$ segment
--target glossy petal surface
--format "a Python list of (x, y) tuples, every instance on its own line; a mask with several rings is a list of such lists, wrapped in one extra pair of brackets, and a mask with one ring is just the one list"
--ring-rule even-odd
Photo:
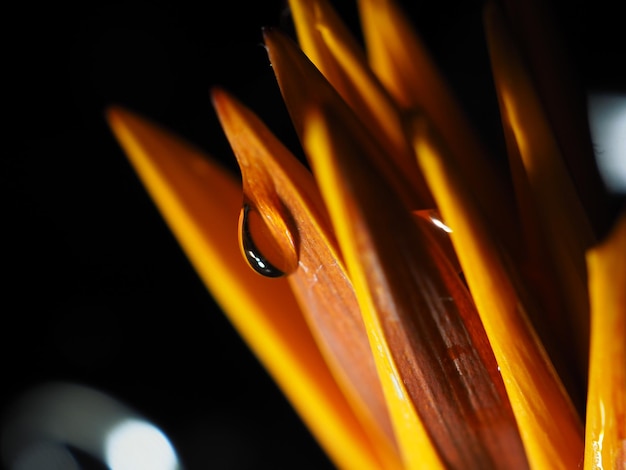
[(622, 215), (607, 240), (587, 253), (587, 260), (591, 301), (591, 338), (589, 384), (587, 407), (585, 462), (585, 470), (595, 470), (613, 468), (618, 469), (626, 467), (626, 367), (626, 288), (626, 262), (623, 257), (626, 252), (626, 213)]
[(110, 124), (142, 180), (200, 276), (243, 337), (277, 382), (331, 457), (342, 467), (380, 468), (362, 429), (324, 361), (286, 281), (261, 278), (249, 268), (240, 253), (236, 228), (242, 197), (241, 189), (233, 177), (190, 146), (130, 112), (113, 107), (108, 114)]
[(575, 468), (582, 463), (583, 444), (582, 426), (572, 405), (528, 318), (527, 310), (534, 307), (524, 295), (510, 260), (494, 238), (462, 178), (461, 173), (434, 130), (423, 119), (414, 123), (415, 147), (418, 160), (445, 220), (453, 229), (452, 240), (497, 361), (515, 414), (531, 468)]

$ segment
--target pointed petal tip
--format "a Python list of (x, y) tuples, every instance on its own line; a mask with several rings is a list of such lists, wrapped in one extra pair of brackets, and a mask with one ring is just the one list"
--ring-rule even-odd
[(122, 106), (115, 104), (107, 106), (104, 110), (104, 117), (110, 126), (112, 126), (121, 119), (123, 119), (123, 115), (127, 112)]
[(216, 107), (218, 103), (220, 103), (227, 99), (230, 95), (230, 93), (226, 91), (223, 87), (215, 85), (210, 88), (209, 92), (209, 96), (214, 107)]
[(261, 29), (262, 34), (264, 37), (268, 34), (272, 34), (272, 33), (276, 28), (272, 26), (262, 26)]
[(104, 110), (104, 117), (111, 129), (116, 134), (122, 129), (129, 126), (134, 121), (149, 125), (151, 127), (155, 130), (160, 129), (160, 126), (151, 122), (146, 118), (135, 112), (119, 104), (113, 104), (107, 106)]
[(277, 38), (281, 33), (275, 27), (269, 26), (265, 26), (261, 28), (261, 31), (265, 48), (268, 49), (272, 43), (276, 42)]
[(224, 129), (233, 123), (232, 121), (243, 121), (252, 119), (251, 115), (252, 113), (235, 95), (220, 86), (211, 87), (210, 94), (210, 98), (214, 109)]
[(220, 120), (221, 120), (221, 113), (224, 109), (230, 99), (230, 94), (220, 87), (215, 86), (210, 89), (209, 94), (212, 105)]

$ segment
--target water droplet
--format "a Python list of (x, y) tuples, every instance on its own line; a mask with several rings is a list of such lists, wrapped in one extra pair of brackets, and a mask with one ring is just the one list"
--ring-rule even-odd
[(252, 269), (265, 277), (276, 278), (292, 272), (296, 269), (298, 261), (294, 246), (294, 242), (290, 231), (284, 228), (273, 233), (267, 225), (262, 216), (249, 203), (244, 203), (240, 216), (240, 243), (245, 258)]

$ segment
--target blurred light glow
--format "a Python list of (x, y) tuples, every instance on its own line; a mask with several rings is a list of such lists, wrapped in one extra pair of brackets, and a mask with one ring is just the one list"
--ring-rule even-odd
[(39, 442), (23, 449), (11, 466), (11, 470), (80, 470), (79, 466), (74, 458), (67, 448), (61, 444), (50, 442)]
[(602, 177), (608, 189), (617, 193), (626, 194), (626, 93), (591, 93), (588, 98), (589, 116), (589, 123), (595, 150), (598, 167)]
[(105, 454), (107, 463), (112, 470), (178, 470), (179, 468), (177, 456), (167, 437), (157, 428), (149, 423), (138, 419), (130, 419), (121, 422), (110, 431), (106, 439)]

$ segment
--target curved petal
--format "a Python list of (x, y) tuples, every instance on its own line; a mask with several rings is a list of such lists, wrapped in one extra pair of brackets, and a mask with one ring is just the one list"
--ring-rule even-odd
[(236, 230), (242, 195), (241, 189), (233, 177), (190, 146), (128, 111), (113, 107), (108, 112), (109, 123), (147, 189), (200, 276), (239, 332), (279, 385), (321, 444), (340, 467), (348, 468), (355, 464), (360, 468), (375, 469), (379, 467), (361, 428), (321, 355), (285, 279), (265, 279), (256, 274), (248, 267), (240, 254)]
[[(312, 176), (276, 138), (252, 112), (223, 91), (215, 89), (212, 94), (214, 104), (223, 127), (241, 167), (245, 195), (269, 224), (277, 224), (271, 231), (276, 240), (285, 240), (281, 232), (284, 224), (277, 223), (276, 218), (288, 221), (297, 243), (297, 266), (289, 275), (288, 279), (311, 330), (330, 368), (361, 421), (374, 449), (380, 455), (383, 468), (401, 468), (388, 412), (354, 291), (346, 272), (322, 201)], [(288, 244), (282, 248), (289, 251), (292, 247)]]
[(423, 118), (414, 122), (414, 144), (418, 160), (445, 220), (454, 230), (451, 237), (500, 369), (517, 421), (531, 467), (536, 469), (551, 468), (567, 469), (578, 468), (582, 461), (583, 447), (582, 426), (570, 400), (527, 317), (527, 311), (533, 307), (524, 296), (517, 276), (501, 246), (497, 242), (467, 187), (460, 171), (431, 126)]

